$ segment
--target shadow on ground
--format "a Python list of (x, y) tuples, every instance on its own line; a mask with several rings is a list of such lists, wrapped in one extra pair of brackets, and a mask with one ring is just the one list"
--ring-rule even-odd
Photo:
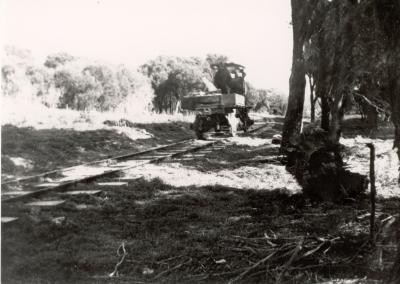
[(353, 138), (357, 136), (369, 137), (375, 139), (394, 139), (394, 127), (392, 123), (388, 122), (379, 122), (377, 129), (372, 128), (369, 124), (358, 117), (351, 117), (343, 120), (343, 132), (342, 134), (344, 138)]
[[(148, 181), (142, 179), (130, 182), (128, 187), (107, 189), (98, 196), (81, 196), (67, 197), (66, 203), (53, 210), (33, 210), (19, 205), (20, 219), (17, 223), (2, 229), (2, 283), (40, 283), (47, 282), (78, 283), (111, 283), (113, 279), (107, 278), (120, 258), (116, 253), (117, 248), (124, 242), (127, 255), (118, 269), (120, 277), (115, 279), (119, 283), (141, 281), (175, 283), (202, 282), (225, 282), (236, 277), (246, 269), (275, 250), (296, 245), (301, 238), (305, 238), (304, 251), (314, 251), (300, 261), (293, 261), (284, 279), (292, 279), (292, 283), (303, 283), (307, 280), (350, 277), (356, 274), (382, 279), (387, 271), (377, 272), (370, 267), (369, 258), (370, 249), (366, 242), (368, 235), (368, 220), (356, 218), (368, 211), (365, 199), (354, 205), (312, 204), (300, 194), (292, 195), (281, 189), (270, 191), (256, 191), (217, 186), (193, 187), (174, 187), (157, 180)], [(287, 255), (270, 262), (271, 270), (264, 266), (259, 267), (243, 278), (243, 283), (266, 281), (275, 282), (281, 266), (288, 261), (292, 253), (288, 251)], [(399, 204), (399, 200), (392, 200), (393, 209)], [(57, 223), (54, 217), (66, 217)], [(92, 189), (92, 184), (86, 187)]]

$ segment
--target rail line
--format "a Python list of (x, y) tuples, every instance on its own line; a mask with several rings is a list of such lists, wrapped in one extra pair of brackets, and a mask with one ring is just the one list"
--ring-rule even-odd
[[(46, 203), (53, 192), (57, 194), (66, 191), (74, 192), (73, 187), (79, 184), (97, 181), (100, 185), (100, 181), (111, 177), (113, 179), (116, 174), (151, 163), (155, 163), (189, 153), (212, 146), (221, 140), (217, 138), (216, 139), (205, 141), (201, 141), (193, 139), (184, 139), (174, 143), (152, 148), (146, 150), (94, 161), (60, 169), (49, 171), (35, 175), (23, 177), (12, 180), (7, 180), (1, 184), (1, 201), (4, 206), (1, 221), (5, 223), (19, 218), (12, 217), (13, 205), (11, 204), (21, 201), (28, 206), (27, 200), (31, 199)], [(269, 123), (264, 121), (253, 126), (245, 135), (255, 133), (266, 127)], [(11, 212), (7, 212), (7, 208), (11, 208)]]
[(7, 185), (9, 184), (16, 183), (28, 180), (43, 178), (56, 174), (60, 172), (71, 170), (77, 167), (78, 166), (82, 166), (93, 165), (109, 161), (110, 160), (116, 160), (123, 159), (136, 156), (139, 155), (163, 149), (182, 143), (193, 140), (191, 139), (184, 139), (177, 142), (170, 144), (157, 147), (155, 147), (145, 150), (131, 153), (114, 157), (97, 160), (85, 163), (79, 165), (62, 168), (55, 170), (49, 171), (35, 175), (21, 177), (16, 179), (7, 180), (1, 183), (2, 187)]
[(186, 139), (167, 145), (153, 148), (143, 151), (131, 153), (124, 155), (96, 161), (62, 169), (51, 171), (36, 175), (13, 180), (2, 183), (2, 191), (1, 200), (3, 204), (35, 197), (53, 191), (63, 191), (76, 184), (91, 181), (101, 177), (104, 177), (133, 168), (142, 166), (149, 163), (154, 163), (208, 147), (216, 143), (218, 140), (208, 141), (197, 141), (193, 139)]

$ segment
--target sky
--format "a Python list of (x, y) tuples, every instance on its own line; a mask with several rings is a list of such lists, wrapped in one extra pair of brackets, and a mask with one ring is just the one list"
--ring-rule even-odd
[(292, 32), (290, 24), (290, 0), (129, 0), (1, 0), (2, 44), (30, 49), (34, 56), (40, 57), (57, 52), (67, 52), (73, 55), (119, 64), (138, 66), (159, 55), (190, 56), (199, 56), (204, 58), (208, 53), (217, 53), (227, 55), (230, 60), (246, 66), (247, 80), (258, 88), (274, 88), (288, 94), (288, 83), (290, 74), (292, 41)]

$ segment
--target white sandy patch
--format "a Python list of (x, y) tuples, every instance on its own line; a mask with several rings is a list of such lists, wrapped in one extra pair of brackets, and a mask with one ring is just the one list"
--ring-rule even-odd
[(240, 137), (236, 136), (238, 137), (232, 137), (227, 139), (229, 142), (238, 145), (243, 145), (247, 146), (256, 147), (267, 144), (270, 144), (268, 139), (257, 138), (249, 137)]
[(14, 164), (16, 166), (25, 167), (23, 168), (32, 169), (33, 167), (33, 162), (31, 160), (19, 157), (9, 157), (9, 158)]
[(384, 140), (376, 139), (371, 139), (358, 136), (354, 138), (341, 138), (340, 143), (352, 149), (352, 154), (344, 160), (348, 166), (348, 170), (369, 176), (370, 158), (370, 149), (365, 145), (368, 143), (374, 143), (375, 147), (375, 170), (377, 194), (383, 197), (398, 197), (400, 194), (400, 188), (397, 182), (398, 174), (399, 174), (398, 170), (400, 166), (396, 151), (396, 149), (392, 149), (393, 145), (393, 139)]
[(77, 131), (87, 131), (103, 129), (111, 130), (115, 130), (117, 133), (124, 134), (133, 140), (140, 139), (146, 139), (151, 138), (154, 136), (145, 130), (140, 128), (136, 128), (117, 126), (109, 126), (102, 123), (107, 120), (112, 120), (117, 121), (122, 118), (121, 114), (115, 113), (102, 113), (94, 111), (88, 112), (77, 111), (69, 109), (62, 109), (48, 108), (35, 101), (30, 101), (10, 100), (4, 99), (3, 102), (5, 104), (2, 110), (2, 125), (11, 124), (20, 127), (32, 127), (39, 130), (42, 129), (73, 129)]
[(264, 164), (256, 167), (252, 166), (246, 166), (231, 170), (223, 170), (211, 172), (205, 172), (199, 171), (192, 167), (184, 166), (178, 163), (169, 163), (167, 164), (147, 164), (142, 167), (129, 170), (126, 174), (126, 178), (139, 175), (149, 180), (156, 178), (160, 178), (165, 183), (176, 187), (185, 186), (196, 186), (219, 185), (236, 188), (243, 189), (272, 190), (278, 188), (285, 188), (291, 191), (296, 192), (301, 191), (300, 187), (293, 177), (288, 173), (283, 166)]

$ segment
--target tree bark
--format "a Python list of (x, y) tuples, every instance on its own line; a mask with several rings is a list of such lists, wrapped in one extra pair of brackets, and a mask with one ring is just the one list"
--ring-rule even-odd
[[(391, 112), (392, 112), (391, 117), (392, 123), (394, 124), (395, 130), (394, 148), (397, 148), (397, 152), (399, 161), (400, 161), (400, 48), (398, 45), (394, 48), (394, 52), (388, 57), (391, 63), (388, 69), (389, 82), (388, 83), (388, 94), (390, 98)], [(399, 176), (398, 181), (400, 185), (400, 167), (399, 169)], [(400, 45), (400, 39), (398, 42)]]
[(315, 106), (316, 100), (314, 96), (315, 83), (315, 79), (310, 75), (308, 75), (310, 90), (310, 121), (313, 122), (315, 121)]
[[(385, 37), (384, 38), (385, 49), (387, 50), (387, 86), (386, 91), (391, 107), (392, 114), (391, 118), (395, 128), (394, 148), (397, 148), (397, 154), (400, 161), (400, 39), (399, 35), (400, 17), (400, 2), (397, 0), (375, 0), (376, 15), (378, 20), (378, 24)], [(397, 254), (390, 277), (390, 283), (400, 283), (400, 243), (398, 240), (397, 249)], [(399, 170), (399, 185), (400, 183), (400, 168)], [(396, 234), (400, 235), (400, 229)]]
[(354, 28), (354, 18), (357, 2), (357, 1), (350, 0), (350, 1), (343, 2), (337, 1), (335, 9), (335, 28), (338, 33), (335, 43), (334, 66), (332, 70), (332, 93), (333, 97), (331, 109), (331, 117), (329, 133), (331, 143), (338, 143), (341, 135), (341, 129), (347, 100), (353, 86), (354, 76), (352, 71), (354, 62), (353, 57), (354, 41), (355, 37)]
[[(391, 119), (395, 127), (395, 138), (393, 147), (398, 149), (397, 150), (398, 157), (400, 161), (400, 39), (399, 35), (400, 31), (400, 16), (399, 18), (400, 10), (400, 2), (397, 0), (375, 0), (376, 15), (378, 19), (378, 24), (380, 29), (384, 35), (384, 40), (383, 40), (387, 54), (386, 58), (387, 70), (386, 95), (391, 107)], [(399, 184), (400, 182), (400, 171), (399, 173)]]
[(329, 124), (330, 114), (330, 105), (328, 97), (328, 73), (327, 69), (329, 65), (329, 60), (327, 56), (326, 44), (324, 36), (325, 32), (324, 27), (322, 27), (318, 34), (317, 40), (318, 42), (317, 44), (319, 48), (319, 53), (318, 55), (319, 59), (316, 87), (316, 97), (320, 98), (321, 102), (321, 128), (326, 131), (329, 131), (330, 123)]
[(329, 131), (330, 127), (330, 105), (328, 96), (326, 93), (322, 96), (321, 97), (321, 128), (326, 131)]
[(305, 95), (305, 87), (306, 83), (305, 76), (305, 66), (303, 48), (305, 41), (305, 33), (307, 24), (306, 9), (303, 0), (291, 0), (292, 12), (293, 40), (292, 69), (289, 84), (289, 92), (288, 105), (285, 117), (282, 135), (281, 150), (283, 153), (290, 144), (292, 138), (300, 134), (301, 130)]

